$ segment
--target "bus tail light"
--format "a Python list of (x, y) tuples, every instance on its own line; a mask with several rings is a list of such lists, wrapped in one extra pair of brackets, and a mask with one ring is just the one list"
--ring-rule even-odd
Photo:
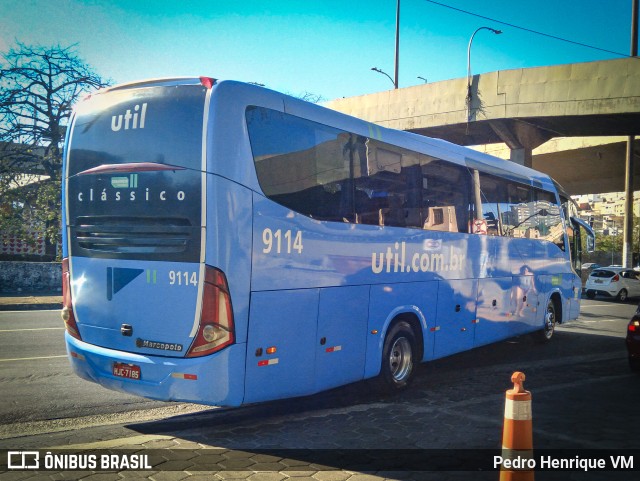
[(210, 90), (216, 84), (217, 80), (213, 78), (204, 76), (200, 76), (199, 78), (201, 83), (205, 88)]
[(61, 313), (61, 317), (64, 322), (66, 330), (71, 336), (81, 341), (81, 338), (75, 318), (73, 308), (71, 293), (69, 265), (69, 259), (65, 258), (62, 262), (62, 291), (63, 307)]
[(220, 271), (206, 265), (205, 281), (203, 293), (201, 319), (195, 339), (185, 357), (196, 357), (208, 355), (218, 351), (235, 342), (235, 334), (230, 295), (225, 275)]

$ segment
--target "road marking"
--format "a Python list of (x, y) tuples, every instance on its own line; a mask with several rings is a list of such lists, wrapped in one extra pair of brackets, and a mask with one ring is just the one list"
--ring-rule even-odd
[(13, 332), (30, 331), (51, 330), (63, 330), (66, 328), (62, 327), (52, 327), (50, 328), (34, 328), (14, 329), (0, 330), (0, 332)]
[[(607, 304), (604, 305), (600, 304), (583, 304), (582, 303), (581, 308), (606, 308), (619, 307), (623, 307), (625, 306), (616, 305), (612, 306)], [(629, 307), (633, 308), (636, 306), (630, 306)]]
[(18, 313), (23, 314), (27, 314), (39, 312), (55, 312), (59, 313), (61, 309), (57, 308), (59, 309), (43, 309), (21, 310), (0, 310), (0, 315), (7, 314), (13, 314)]
[(606, 322), (628, 322), (628, 318), (619, 317), (621, 318), (614, 318), (616, 319), (610, 318), (606, 318), (588, 319), (580, 318), (573, 320), (565, 326), (562, 327), (570, 327), (576, 323), (583, 322), (595, 323), (595, 322), (599, 323)]
[(66, 353), (65, 355), (61, 355), (42, 357), (19, 358), (7, 359), (0, 359), (0, 362), (21, 361), (33, 360), (50, 359), (60, 358), (67, 357)]

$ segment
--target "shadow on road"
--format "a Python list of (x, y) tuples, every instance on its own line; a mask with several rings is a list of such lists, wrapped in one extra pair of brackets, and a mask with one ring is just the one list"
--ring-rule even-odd
[[(365, 381), (312, 396), (265, 403), (233, 409), (218, 409), (151, 422), (127, 425), (129, 429), (142, 434), (164, 434), (202, 445), (237, 450), (282, 450), (283, 456), (291, 449), (311, 450), (304, 459), (321, 464), (326, 462), (324, 450), (437, 450), (500, 449), (505, 390), (509, 388), (512, 371), (521, 370), (527, 374), (525, 387), (533, 393), (534, 445), (541, 449), (583, 449), (640, 447), (636, 428), (628, 420), (635, 416), (635, 403), (627, 401), (640, 398), (640, 380), (628, 371), (623, 340), (619, 338), (559, 331), (550, 344), (539, 345), (525, 336), (421, 365), (414, 383), (409, 390), (393, 396), (380, 396)], [(314, 452), (318, 453), (318, 459), (308, 459)], [(379, 456), (388, 457), (389, 453), (384, 451)]]

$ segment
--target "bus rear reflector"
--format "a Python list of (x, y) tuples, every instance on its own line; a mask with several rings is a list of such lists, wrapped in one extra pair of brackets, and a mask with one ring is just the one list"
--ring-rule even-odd
[(205, 282), (203, 290), (202, 309), (198, 331), (192, 344), (185, 357), (198, 357), (208, 355), (218, 351), (235, 342), (235, 334), (230, 295), (225, 275), (220, 271), (206, 265)]
[(61, 317), (64, 322), (66, 330), (71, 336), (81, 341), (81, 337), (77, 325), (73, 311), (70, 282), (69, 259), (65, 258), (62, 262), (62, 289), (63, 307), (61, 313)]
[(171, 375), (173, 378), (189, 380), (196, 380), (198, 379), (196, 374), (180, 373), (172, 373)]

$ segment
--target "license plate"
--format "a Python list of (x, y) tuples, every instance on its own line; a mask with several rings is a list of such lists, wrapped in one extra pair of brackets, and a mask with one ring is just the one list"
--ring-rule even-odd
[(598, 284), (602, 284), (605, 282), (603, 281), (598, 279), (594, 281), (594, 283)]
[(141, 370), (140, 366), (130, 364), (115, 362), (113, 365), (112, 372), (114, 376), (130, 379), (137, 380), (141, 380)]

